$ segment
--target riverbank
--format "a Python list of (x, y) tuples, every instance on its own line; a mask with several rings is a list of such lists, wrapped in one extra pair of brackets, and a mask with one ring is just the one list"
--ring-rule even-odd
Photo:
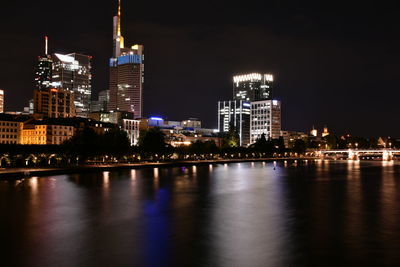
[(160, 162), (148, 162), (129, 164), (120, 164), (98, 165), (86, 165), (58, 168), (10, 168), (0, 169), (0, 179), (18, 179), (36, 176), (40, 176), (57, 175), (78, 173), (93, 172), (112, 171), (122, 169), (156, 168), (161, 167), (175, 167), (194, 166), (212, 164), (238, 163), (243, 162), (257, 162), (291, 160), (295, 160), (316, 159), (312, 157), (294, 157), (290, 158), (265, 158), (243, 159), (222, 159), (208, 160), (186, 161)]

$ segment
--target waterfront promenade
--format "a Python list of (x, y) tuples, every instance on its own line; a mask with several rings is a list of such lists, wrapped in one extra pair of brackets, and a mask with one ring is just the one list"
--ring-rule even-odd
[(82, 173), (88, 172), (109, 171), (121, 169), (155, 168), (160, 167), (178, 167), (198, 165), (213, 164), (235, 163), (242, 162), (254, 162), (271, 161), (294, 160), (303, 160), (318, 159), (315, 157), (295, 157), (285, 158), (258, 158), (236, 159), (225, 159), (203, 160), (174, 161), (164, 162), (144, 162), (128, 164), (126, 163), (104, 164), (90, 164), (67, 167), (37, 168), (4, 168), (0, 169), (0, 179), (18, 179), (26, 177), (38, 176), (57, 175), (61, 174)]

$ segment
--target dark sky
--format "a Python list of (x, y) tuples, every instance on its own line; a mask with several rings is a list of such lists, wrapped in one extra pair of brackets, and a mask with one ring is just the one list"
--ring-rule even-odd
[[(123, 33), (126, 45), (141, 43), (145, 45), (146, 64), (145, 69), (145, 115), (160, 115), (172, 120), (179, 120), (191, 117), (199, 117), (206, 127), (217, 127), (217, 101), (232, 99), (232, 76), (239, 73), (254, 72), (269, 72), (275, 74), (275, 87), (274, 96), (282, 101), (283, 128), (290, 130), (307, 130), (314, 125), (320, 127), (326, 124), (333, 132), (370, 136), (387, 135), (400, 137), (400, 125), (397, 118), (398, 110), (400, 75), (400, 19), (397, 8), (381, 1), (352, 4), (338, 1), (246, 1), (238, 5), (231, 1), (143, 1), (123, 0)], [(50, 51), (63, 53), (80, 52), (93, 56), (93, 94), (107, 88), (108, 78), (107, 63), (112, 51), (112, 17), (116, 12), (116, 1), (57, 1), (43, 0), (22, 2), (10, 1), (1, 4), (0, 17), (1, 40), (0, 45), (0, 87), (6, 91), (6, 110), (21, 110), (32, 96), (35, 58), (43, 52), (43, 37), (46, 33), (50, 39)]]

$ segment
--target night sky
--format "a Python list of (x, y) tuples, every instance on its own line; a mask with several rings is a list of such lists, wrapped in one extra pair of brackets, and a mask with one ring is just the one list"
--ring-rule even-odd
[[(275, 77), (275, 98), (282, 101), (282, 125), (285, 130), (308, 130), (313, 126), (322, 127), (326, 124), (334, 132), (340, 134), (348, 132), (366, 137), (383, 135), (400, 136), (400, 125), (397, 118), (398, 110), (400, 75), (399, 25), (400, 21), (397, 9), (382, 2), (371, 4), (365, 2), (352, 5), (337, 1), (320, 1), (316, 3), (304, 1), (245, 1), (241, 6), (231, 1), (143, 1), (123, 0), (122, 31), (126, 45), (145, 44), (145, 80), (144, 103), (145, 115), (160, 115), (174, 121), (196, 116), (202, 120), (205, 127), (217, 128), (217, 101), (232, 99), (232, 75), (249, 72), (273, 73)], [(93, 55), (93, 94), (108, 88), (108, 60), (112, 52), (112, 18), (117, 8), (117, 1), (9, 1), (2, 4), (0, 15), (1, 40), (0, 45), (0, 87), (6, 91), (6, 110), (22, 110), (32, 96), (34, 85), (34, 69), (38, 55), (43, 54), (43, 36), (48, 35), (50, 39), (50, 52), (69, 53), (78, 52)]]

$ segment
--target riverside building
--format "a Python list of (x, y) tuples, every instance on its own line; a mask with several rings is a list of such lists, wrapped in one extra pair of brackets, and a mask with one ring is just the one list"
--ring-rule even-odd
[(278, 139), (281, 135), (281, 102), (277, 100), (263, 100), (261, 101), (257, 101), (251, 102), (250, 135), (250, 142), (254, 144), (259, 137), (264, 133), (266, 138), (274, 139)]
[(59, 145), (68, 140), (74, 135), (74, 126), (61, 123), (52, 123), (45, 121), (34, 121), (24, 125), (21, 131), (21, 144), (28, 145)]
[(124, 39), (121, 33), (121, 2), (119, 0), (118, 15), (113, 18), (113, 56), (110, 60), (109, 64), (110, 70), (109, 75), (109, 96), (108, 111), (121, 111), (134, 113), (134, 117), (138, 118), (142, 117), (143, 109), (143, 96), (144, 74), (144, 46), (139, 44), (134, 45), (131, 47), (125, 47), (124, 43)]
[(246, 146), (250, 144), (250, 120), (251, 106), (250, 102), (242, 100), (235, 100), (231, 101), (218, 101), (218, 128), (219, 132), (228, 132), (232, 126), (237, 132), (239, 134), (240, 146)]
[(31, 118), (28, 116), (20, 115), (0, 114), (0, 144), (18, 144), (20, 143), (21, 131), (24, 122), (28, 121)]

